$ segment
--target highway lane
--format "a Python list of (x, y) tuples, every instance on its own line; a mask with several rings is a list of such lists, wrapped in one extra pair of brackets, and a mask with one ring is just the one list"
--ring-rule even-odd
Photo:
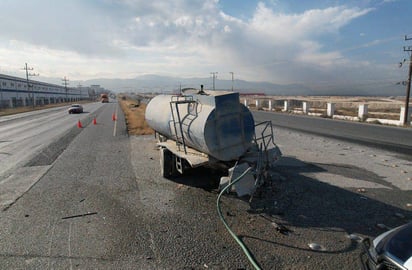
[(84, 104), (84, 114), (70, 115), (67, 112), (67, 107), (54, 108), (9, 116), (0, 117), (0, 181), (2, 175), (7, 174), (7, 171), (14, 170), (16, 166), (21, 166), (31, 158), (60, 137), (67, 131), (76, 126), (78, 120), (84, 121), (103, 105), (99, 103)]
[(52, 163), (71, 141), (80, 131), (76, 126), (79, 120), (85, 124), (91, 121), (92, 117), (96, 116), (103, 105), (100, 103), (92, 103), (88, 104), (84, 104), (84, 113), (70, 116), (67, 112), (67, 107), (54, 108), (7, 116), (0, 117), (0, 209), (7, 207), (11, 204), (23, 194), (50, 168)]
[[(134, 175), (130, 168), (128, 139), (123, 116), (119, 115), (119, 124), (112, 120), (112, 113), (117, 110), (117, 103), (103, 104), (97, 114), (97, 126), (86, 122), (62, 153), (49, 167), (36, 183), (9, 207), (0, 212), (0, 268), (11, 269), (79, 269), (101, 268), (109, 263), (113, 269), (132, 269), (137, 267), (134, 261), (126, 266), (129, 245), (134, 246), (139, 239), (133, 239), (136, 234), (136, 229), (144, 225), (136, 221), (134, 229), (131, 225), (137, 219), (126, 210), (126, 203), (130, 200), (133, 208), (138, 206), (138, 199)], [(70, 218), (79, 214), (89, 214), (83, 217)], [(35, 163), (43, 157), (38, 156), (31, 161)]]
[(317, 117), (272, 112), (254, 111), (253, 114), (256, 122), (268, 120), (272, 121), (273, 125), (286, 128), (339, 139), (359, 143), (393, 151), (408, 155), (412, 155), (412, 128), (395, 127), (371, 124), (337, 120)]

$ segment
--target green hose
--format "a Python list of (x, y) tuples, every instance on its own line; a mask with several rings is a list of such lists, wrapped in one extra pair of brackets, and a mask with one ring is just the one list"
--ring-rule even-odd
[(232, 182), (227, 185), (219, 194), (217, 198), (217, 210), (220, 218), (222, 222), (231, 235), (239, 245), (242, 249), (244, 253), (247, 257), (250, 263), (253, 265), (254, 269), (260, 270), (261, 269), (250, 253), (247, 248), (244, 244), (238, 237), (230, 228), (228, 224), (226, 222), (222, 214), (220, 206), (220, 199), (223, 193), (227, 190), (233, 185), (237, 182), (241, 180), (251, 169), (251, 167), (250, 167), (246, 170), (238, 177)]

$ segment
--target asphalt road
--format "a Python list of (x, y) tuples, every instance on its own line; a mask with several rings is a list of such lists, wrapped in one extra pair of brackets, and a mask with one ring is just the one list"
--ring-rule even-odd
[[(7, 269), (252, 269), (250, 264), (222, 224), (216, 213), (216, 182), (221, 174), (201, 168), (172, 179), (160, 177), (159, 154), (153, 136), (127, 136), (123, 114), (119, 110), (117, 122), (111, 120), (117, 104), (104, 104), (94, 113), (97, 117), (97, 126), (85, 121), (84, 128), (73, 127), (54, 142), (30, 158), (20, 169), (43, 168), (34, 184), (0, 212), (0, 268)], [(381, 223), (391, 227), (400, 225), (412, 217), (407, 204), (411, 203), (412, 175), (410, 162), (387, 151), (276, 127), (276, 140), (285, 156), (271, 173), (272, 177), (253, 198), (240, 198), (227, 194), (222, 200), (223, 213), (232, 228), (242, 239), (259, 264), (264, 269), (359, 269), (359, 243), (348, 238), (349, 233), (363, 237), (373, 237), (384, 231), (375, 225)], [(284, 226), (291, 231), (284, 235), (276, 229), (276, 225)], [(317, 252), (309, 248), (311, 242), (325, 247)], [(1, 190), (14, 182), (10, 180), (1, 183)]]
[(69, 115), (67, 112), (67, 107), (54, 108), (13, 115), (1, 117), (0, 120), (0, 176), (5, 174), (10, 169), (15, 170), (16, 166), (20, 166), (35, 155), (36, 155), (47, 146), (58, 139), (72, 128), (76, 126), (78, 120), (85, 121), (90, 121), (90, 116), (101, 107), (101, 103), (84, 104), (84, 114)]
[[(139, 230), (143, 225), (129, 211), (128, 207), (133, 208), (138, 204), (137, 187), (134, 174), (131, 170), (129, 155), (129, 143), (124, 119), (120, 113), (117, 121), (112, 121), (112, 115), (117, 109), (116, 103), (102, 105), (101, 109), (96, 111), (97, 126), (86, 122), (81, 130), (74, 126), (75, 131), (79, 130), (78, 134), (70, 138), (70, 142), (58, 158), (47, 165), (37, 165), (44, 162), (43, 155), (39, 154), (30, 161), (28, 167), (48, 166), (47, 170), (34, 185), (7, 208), (0, 212), (0, 268), (7, 269), (76, 269), (109, 267), (115, 269), (132, 269), (138, 265), (138, 259), (145, 254), (133, 249), (138, 241)], [(71, 217), (78, 215), (82, 217)]]
[(318, 135), (359, 143), (370, 146), (389, 150), (405, 154), (412, 155), (412, 128), (395, 127), (372, 124), (335, 120), (324, 118), (289, 114), (272, 112), (254, 111), (253, 114), (256, 122), (268, 120), (272, 121), (273, 125), (290, 129), (307, 132)]
[(102, 103), (92, 103), (84, 105), (84, 113), (73, 115), (67, 114), (67, 107), (54, 108), (0, 117), (0, 210), (12, 203), (31, 187), (51, 166), (55, 159), (60, 155), (75, 136), (80, 133), (80, 129), (75, 128), (79, 120), (84, 124), (90, 123), (91, 119), (98, 113)]

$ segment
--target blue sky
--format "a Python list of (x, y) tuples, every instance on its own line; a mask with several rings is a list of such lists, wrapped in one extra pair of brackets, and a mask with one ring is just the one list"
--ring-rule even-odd
[(404, 34), (412, 35), (412, 4), (410, 0), (309, 1), (289, 0), (248, 1), (224, 0), (159, 0), (155, 1), (139, 0), (94, 0), (90, 1), (74, 0), (69, 1), (31, 0), (24, 1), (2, 0), (0, 4), (0, 73), (22, 76), (21, 68), (26, 62), (41, 74), (40, 79), (69, 77), (71, 81), (99, 78), (131, 78), (145, 74), (154, 74), (178, 77), (208, 77), (211, 72), (219, 72), (218, 79), (230, 79), (230, 72), (235, 72), (235, 78), (252, 81), (264, 81), (281, 84), (300, 84), (324, 90), (329, 88), (342, 89), (342, 95), (347, 88), (366, 88), (372, 95), (374, 87), (398, 87), (393, 84), (407, 77), (407, 65), (399, 69), (398, 63), (409, 56), (401, 49), (412, 42), (403, 41)]

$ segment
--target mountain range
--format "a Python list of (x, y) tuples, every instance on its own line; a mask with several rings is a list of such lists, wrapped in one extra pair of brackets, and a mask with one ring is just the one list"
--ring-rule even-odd
[[(237, 79), (232, 82), (232, 80), (225, 80), (215, 79), (215, 90), (231, 90), (233, 85), (233, 90), (242, 93), (263, 93), (267, 95), (283, 95), (292, 96), (296, 95), (313, 96), (319, 95), (326, 96), (405, 96), (405, 86), (393, 83), (365, 85), (359, 85), (348, 83), (344, 85), (309, 85), (294, 83), (296, 84), (278, 84), (267, 82), (256, 82)], [(213, 80), (211, 77), (207, 78), (183, 78), (155, 75), (142, 75), (129, 79), (109, 79), (105, 78), (74, 82), (74, 86), (78, 83), (84, 86), (94, 85), (98, 85), (116, 93), (129, 92), (142, 93), (146, 92), (159, 93), (178, 93), (181, 88), (195, 88), (200, 89), (200, 85), (204, 85), (205, 90), (213, 90)]]

